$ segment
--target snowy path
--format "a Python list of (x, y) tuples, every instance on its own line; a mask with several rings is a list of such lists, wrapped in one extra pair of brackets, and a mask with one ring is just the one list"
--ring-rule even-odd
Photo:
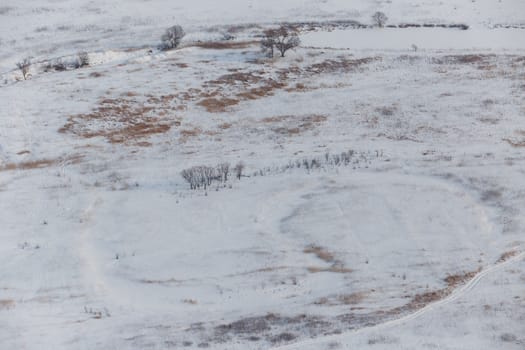
[(320, 345), (326, 342), (340, 340), (352, 334), (356, 334), (368, 331), (375, 331), (404, 324), (432, 311), (436, 308), (449, 304), (457, 300), (475, 288), (483, 278), (492, 273), (496, 272), (513, 263), (525, 258), (525, 252), (522, 252), (509, 259), (491, 266), (481, 271), (467, 283), (461, 287), (456, 289), (446, 297), (433, 303), (429, 304), (413, 313), (407, 315), (403, 317), (372, 326), (356, 329), (345, 333), (325, 336), (276, 347), (270, 348), (274, 350), (299, 349), (305, 346)]

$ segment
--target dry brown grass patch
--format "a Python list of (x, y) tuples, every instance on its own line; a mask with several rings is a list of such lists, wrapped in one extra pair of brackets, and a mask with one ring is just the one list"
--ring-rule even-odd
[(159, 134), (167, 132), (175, 122), (166, 118), (162, 118), (161, 115), (167, 115), (168, 104), (173, 98), (173, 96), (161, 96), (161, 98), (148, 97), (148, 103), (154, 104), (148, 107), (132, 98), (137, 95), (133, 92), (129, 92), (124, 95), (128, 98), (107, 98), (100, 101), (99, 106), (90, 113), (69, 116), (67, 123), (58, 131), (62, 133), (70, 133), (85, 138), (102, 137), (106, 138), (108, 142), (117, 144), (124, 143), (135, 143), (139, 140), (155, 134)]
[(434, 64), (448, 64), (471, 65), (476, 65), (477, 68), (481, 70), (493, 70), (496, 66), (490, 63), (497, 55), (472, 54), (467, 54), (465, 55), (449, 55), (438, 58), (433, 59)]
[(380, 59), (376, 57), (370, 57), (358, 59), (350, 59), (342, 57), (337, 60), (329, 59), (322, 62), (311, 65), (305, 68), (305, 71), (311, 74), (331, 73), (342, 72), (350, 72), (355, 71), (363, 66)]
[(218, 125), (218, 128), (222, 130), (226, 130), (231, 128), (232, 127), (232, 123), (230, 123), (224, 122), (226, 123), (222, 123)]
[(14, 300), (10, 299), (0, 299), (0, 310), (8, 310), (14, 308), (16, 304)]
[(180, 130), (180, 133), (182, 137), (194, 137), (198, 136), (202, 134), (202, 129), (198, 128), (194, 128), (190, 129), (186, 129)]
[(408, 305), (411, 308), (419, 308), (431, 303), (439, 300), (444, 298), (445, 297), (451, 293), (445, 289), (440, 290), (427, 292), (420, 294), (415, 295), (411, 301)]
[[(259, 82), (263, 79), (260, 75), (261, 74), (265, 72), (234, 72), (234, 73), (224, 75), (215, 80), (208, 81), (207, 83), (218, 85), (234, 85), (239, 83), (246, 84), (254, 84)], [(259, 75), (256, 75), (255, 73), (258, 73)]]
[(362, 302), (366, 298), (369, 293), (367, 292), (356, 292), (354, 293), (346, 294), (334, 295), (327, 297), (323, 297), (315, 301), (314, 304), (317, 305), (333, 306), (342, 305), (356, 305)]
[(303, 252), (307, 254), (312, 254), (316, 255), (316, 257), (326, 262), (333, 262), (334, 260), (334, 255), (323, 247), (317, 246), (313, 245), (315, 246), (311, 246), (304, 248)]
[(204, 99), (196, 104), (203, 107), (210, 113), (226, 112), (227, 108), (229, 107), (237, 105), (240, 101), (237, 99), (228, 98), (224, 97), (225, 98), (208, 98)]
[(447, 284), (449, 289), (450, 288), (454, 288), (471, 280), (474, 276), (480, 272), (481, 268), (479, 269), (474, 271), (466, 272), (462, 274), (448, 275), (444, 280)]
[(520, 148), (525, 147), (525, 140), (519, 140), (519, 141), (508, 139), (510, 138), (508, 138), (501, 139), (506, 142), (513, 147), (518, 148)]
[(502, 254), (497, 261), (497, 263), (501, 263), (506, 261), (511, 258), (517, 255), (518, 253), (518, 251), (512, 250), (514, 251), (509, 251)]
[(19, 170), (26, 170), (43, 168), (51, 166), (57, 163), (57, 159), (43, 159), (39, 160), (36, 160), (28, 161), (17, 163), (9, 163), (4, 165), (0, 167), (0, 171)]

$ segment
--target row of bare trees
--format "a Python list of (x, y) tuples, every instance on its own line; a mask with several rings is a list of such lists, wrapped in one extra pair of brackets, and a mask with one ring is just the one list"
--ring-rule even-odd
[(226, 183), (232, 171), (237, 179), (241, 180), (245, 166), (241, 160), (232, 169), (229, 162), (220, 163), (216, 167), (206, 166), (194, 166), (184, 170), (180, 173), (184, 180), (190, 184), (190, 189), (194, 190), (202, 188), (206, 190), (215, 181), (222, 183)]

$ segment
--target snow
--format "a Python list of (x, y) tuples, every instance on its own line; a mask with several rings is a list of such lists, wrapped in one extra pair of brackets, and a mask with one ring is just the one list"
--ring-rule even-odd
[[(491, 28), (496, 24), (522, 25), (525, 12), (521, 1), (366, 1), (318, 0), (277, 2), (195, 0), (189, 3), (162, 0), (114, 2), (36, 0), (0, 7), (1, 68), (0, 95), (0, 344), (0, 349), (132, 349), (157, 348), (270, 349), (521, 349), (525, 343), (524, 235), (524, 66), (522, 28)], [(319, 22), (314, 31), (301, 33), (302, 45), (282, 58), (264, 59), (255, 40), (260, 30), (279, 21), (313, 21)], [(214, 166), (224, 161), (246, 163), (245, 176), (193, 192), (179, 174), (183, 169), (198, 165)], [(471, 29), (403, 28), (328, 30), (322, 22), (333, 20), (355, 20), (366, 23), (377, 9), (386, 12), (392, 22), (468, 23)], [(155, 47), (164, 28), (180, 22), (189, 33), (180, 49), (161, 53)], [(58, 72), (41, 69), (50, 60), (73, 61), (80, 50), (88, 52), (91, 66)], [(34, 56), (29, 79), (24, 81), (13, 63), (28, 55)], [(233, 41), (221, 41), (224, 30), (240, 24), (255, 24), (238, 30)], [(350, 164), (336, 165), (331, 156), (353, 150)], [(201, 44), (208, 41), (239, 44), (217, 50)], [(210, 104), (210, 99), (234, 101), (223, 109)], [(305, 170), (304, 161), (316, 158), (321, 167)], [(430, 296), (436, 298), (427, 304), (416, 301)]]
[(375, 28), (373, 29), (347, 30), (337, 30), (329, 32), (324, 31), (308, 33), (302, 37), (303, 45), (314, 47), (326, 47), (342, 49), (363, 50), (406, 50), (413, 49), (413, 45), (417, 46), (416, 50), (463, 50), (503, 52), (507, 50), (525, 50), (525, 45), (522, 39), (524, 34), (523, 29), (489, 29), (485, 28), (468, 30), (454, 30), (443, 28), (413, 28), (409, 30), (400, 28), (393, 28), (383, 29)]

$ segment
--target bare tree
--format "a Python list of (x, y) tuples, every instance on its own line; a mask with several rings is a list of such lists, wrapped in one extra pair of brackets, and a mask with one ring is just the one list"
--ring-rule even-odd
[(196, 188), (195, 185), (195, 181), (193, 168), (189, 168), (191, 169), (186, 169), (182, 170), (181, 175), (190, 185), (190, 189), (192, 189), (192, 190)]
[(264, 36), (261, 44), (263, 51), (268, 52), (269, 57), (274, 57), (274, 48), (280, 51), (281, 57), (285, 57), (285, 53), (289, 50), (294, 48), (300, 45), (300, 40), (298, 34), (296, 30), (288, 26), (282, 26), (277, 29), (269, 29), (264, 32)]
[(219, 175), (222, 182), (227, 182), (230, 169), (230, 164), (226, 162), (218, 165), (217, 168), (218, 175)]
[(185, 35), (185, 33), (182, 27), (178, 25), (176, 25), (167, 29), (165, 33), (163, 34), (161, 38), (162, 44), (161, 48), (164, 50), (169, 50), (178, 47), (182, 39)]
[(215, 177), (215, 168), (207, 166), (203, 166), (205, 167), (202, 167), (203, 176), (205, 183), (204, 185), (206, 190), (206, 186), (210, 186), (211, 185), (213, 180)]
[(234, 168), (235, 173), (237, 178), (240, 180), (242, 176), (244, 168), (245, 168), (245, 164), (241, 161), (239, 162), (238, 162)]
[(261, 42), (261, 47), (263, 52), (265, 52), (268, 56), (269, 57), (273, 58), (274, 57), (275, 37), (275, 30), (271, 29), (264, 31), (264, 37)]
[(24, 80), (26, 80), (28, 76), (30, 67), (31, 66), (31, 62), (30, 58), (25, 58), (25, 59), (17, 63), (17, 66), (18, 68), (21, 72), (23, 76)]
[(378, 11), (373, 14), (372, 17), (373, 22), (379, 27), (382, 28), (388, 20), (388, 18), (385, 13)]

